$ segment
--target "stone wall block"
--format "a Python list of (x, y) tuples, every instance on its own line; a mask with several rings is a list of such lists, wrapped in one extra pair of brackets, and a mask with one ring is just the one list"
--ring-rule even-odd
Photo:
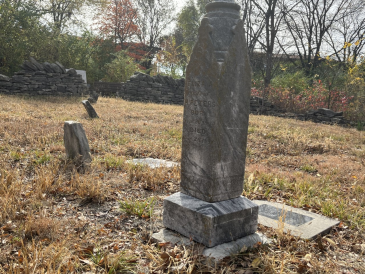
[[(44, 71), (37, 71), (32, 75), (46, 75), (48, 74)], [(30, 74), (30, 76), (31, 76), (31, 75)]]
[(48, 73), (52, 73), (53, 71), (53, 70), (50, 63), (46, 62), (42, 65), (44, 65), (44, 71)]
[(25, 84), (23, 83), (13, 83), (13, 87), (17, 88), (21, 88), (25, 86)]
[(56, 61), (55, 64), (60, 67), (61, 70), (63, 74), (66, 74), (66, 70), (64, 66), (63, 65)]
[(42, 76), (40, 76), (36, 75), (32, 77), (32, 79), (38, 82), (45, 83), (47, 82), (47, 78)]
[(55, 64), (52, 63), (51, 66), (52, 70), (57, 73), (60, 73), (61, 75), (62, 71), (61, 68)]
[(72, 76), (73, 75), (77, 75), (77, 73), (75, 69), (71, 68), (67, 71), (68, 76), (69, 75)]
[(30, 62), (38, 69), (36, 70), (42, 71), (44, 70), (44, 66), (38, 62), (32, 57), (30, 57)]
[(3, 87), (8, 87), (12, 86), (12, 83), (11, 82), (1, 81), (0, 82), (0, 88)]
[(35, 65), (30, 62), (31, 61), (26, 60), (26, 62), (25, 60), (22, 66), (21, 64), (21, 68), (22, 68), (26, 71), (31, 71), (29, 72), (37, 71), (38, 69)]

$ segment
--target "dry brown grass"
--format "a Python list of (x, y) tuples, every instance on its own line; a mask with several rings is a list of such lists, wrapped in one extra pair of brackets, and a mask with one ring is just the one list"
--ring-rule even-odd
[[(142, 157), (148, 157), (179, 161), (181, 152), (182, 107), (128, 102), (118, 99), (100, 98), (95, 108), (101, 118), (93, 120), (88, 118), (79, 98), (25, 98), (0, 95), (0, 273), (80, 273), (90, 271), (94, 273), (121, 273), (125, 272), (154, 273), (364, 273), (365, 232), (365, 137), (364, 133), (351, 129), (263, 116), (251, 116), (250, 120), (246, 180), (244, 195), (252, 199), (263, 199), (280, 202), (313, 211), (343, 221), (328, 236), (311, 241), (304, 241), (283, 233), (280, 229), (274, 230), (260, 227), (260, 231), (274, 239), (274, 243), (267, 246), (258, 245), (254, 249), (236, 254), (216, 265), (211, 265), (199, 253), (199, 244), (191, 247), (163, 245), (158, 247), (150, 242), (149, 236), (161, 228), (161, 212), (163, 198), (179, 190), (179, 168), (162, 168), (156, 169), (128, 164), (126, 160)], [(92, 152), (93, 160), (89, 166), (82, 168), (66, 160), (63, 143), (63, 123), (68, 120), (75, 120), (82, 123), (87, 135)], [(153, 203), (145, 207), (154, 209), (154, 214), (126, 214), (120, 210), (118, 201), (128, 201), (128, 206), (138, 206), (149, 203), (154, 196)]]

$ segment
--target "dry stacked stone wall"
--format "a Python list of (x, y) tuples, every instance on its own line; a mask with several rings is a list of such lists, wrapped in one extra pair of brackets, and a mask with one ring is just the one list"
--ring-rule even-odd
[[(135, 101), (161, 103), (183, 105), (184, 103), (184, 90), (185, 80), (184, 78), (178, 79), (173, 79), (172, 77), (159, 75), (152, 77), (146, 74), (136, 72), (129, 80), (124, 83), (114, 83), (100, 82), (94, 83), (91, 87), (94, 92), (103, 96), (113, 97), (116, 96), (120, 97), (126, 100)], [(283, 112), (271, 103), (259, 97), (251, 97), (250, 105), (251, 107), (251, 113), (256, 114), (275, 115)]]
[(306, 121), (307, 120), (312, 121), (318, 123), (333, 124), (346, 125), (351, 123), (343, 117), (343, 112), (335, 112), (329, 109), (321, 108), (320, 109), (308, 111), (304, 116)]
[(58, 62), (52, 64), (47, 62), (41, 64), (31, 57), (29, 61), (25, 61), (21, 67), (23, 69), (10, 78), (0, 74), (0, 93), (13, 94), (38, 95), (59, 95), (64, 96), (71, 95), (75, 95), (79, 96), (83, 94), (87, 93), (87, 88), (81, 75), (77, 74), (75, 69), (71, 69), (66, 72), (66, 69)]
[(329, 109), (322, 108), (315, 110), (310, 110), (303, 114), (285, 112), (287, 111), (280, 109), (275, 106), (270, 102), (259, 97), (252, 96), (250, 102), (250, 112), (253, 114), (259, 114), (278, 117), (285, 118), (295, 119), (305, 121), (311, 121), (317, 123), (327, 124), (350, 125), (350, 121), (346, 120), (344, 116), (343, 117), (343, 112), (335, 112)]
[(119, 92), (122, 88), (124, 84), (125, 83), (119, 83), (101, 82), (96, 82), (92, 84), (91, 83), (90, 88), (92, 92), (104, 97), (116, 97)]
[(250, 113), (261, 115), (259, 114), (273, 116), (278, 116), (283, 113), (284, 113), (284, 111), (276, 107), (270, 102), (260, 97), (252, 96), (251, 95), (250, 102)]
[[(66, 72), (65, 68), (58, 62), (51, 64), (46, 62), (41, 64), (31, 57), (30, 60), (23, 63), (22, 70), (16, 73), (11, 78), (0, 74), (0, 93), (13, 94), (42, 95), (75, 95), (79, 96), (87, 93), (87, 87), (84, 82), (81, 75), (77, 74), (75, 70), (71, 69)], [(139, 72), (136, 72), (130, 79), (124, 83), (109, 83), (101, 82), (92, 84), (92, 90), (98, 94), (111, 97), (118, 96), (126, 100), (135, 101), (184, 105), (184, 92), (185, 78), (175, 79), (171, 77), (159, 75), (153, 77)], [(252, 96), (250, 102), (250, 110), (252, 114), (258, 114), (282, 117), (327, 124), (334, 124), (347, 125), (351, 123), (345, 119), (342, 112), (334, 112), (328, 109), (321, 109), (310, 111), (304, 114), (288, 113), (276, 107), (270, 102), (259, 97)]]
[[(173, 104), (184, 105), (184, 92), (185, 78), (175, 79), (170, 77), (158, 75), (153, 77), (139, 72), (136, 72), (126, 83), (104, 83), (106, 82), (95, 83), (92, 87), (95, 93), (105, 96), (119, 96), (126, 100), (148, 102)], [(343, 116), (343, 112), (336, 112), (326, 109), (321, 109), (309, 111), (304, 114), (289, 113), (277, 107), (270, 102), (259, 97), (252, 96), (250, 100), (250, 112), (253, 114), (274, 116), (301, 120), (306, 121), (312, 121), (318, 123), (347, 125), (350, 123)]]
[(117, 96), (121, 97), (124, 99), (132, 101), (139, 101), (159, 103), (176, 104), (182, 105), (184, 101), (184, 88), (185, 80), (184, 78), (178, 79), (174, 79), (171, 77), (159, 75), (153, 77), (146, 74), (136, 72), (127, 82), (123, 83), (117, 93)]

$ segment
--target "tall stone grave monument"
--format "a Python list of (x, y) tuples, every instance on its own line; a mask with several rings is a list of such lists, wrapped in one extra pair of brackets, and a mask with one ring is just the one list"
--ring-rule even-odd
[(258, 206), (242, 196), (243, 187), (250, 101), (251, 74), (243, 26), (243, 22), (240, 18), (240, 6), (233, 0), (216, 0), (206, 5), (207, 14), (203, 17), (198, 35), (198, 40), (193, 50), (186, 73), (181, 169), (181, 191), (165, 199), (163, 219), (165, 226), (210, 247), (235, 240), (254, 233), (257, 228)]

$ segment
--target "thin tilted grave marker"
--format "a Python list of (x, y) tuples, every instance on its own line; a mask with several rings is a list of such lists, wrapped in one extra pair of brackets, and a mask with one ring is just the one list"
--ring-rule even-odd
[(202, 20), (198, 36), (198, 41), (194, 48), (186, 73), (185, 96), (182, 147), (181, 174), (181, 192), (164, 199), (164, 225), (209, 247), (236, 240), (255, 233), (257, 228), (258, 206), (241, 195), (243, 188), (250, 102), (251, 74), (242, 20), (240, 18), (240, 6), (233, 0), (215, 1), (206, 5), (207, 13)]
[(95, 110), (92, 106), (88, 100), (83, 100), (82, 103), (84, 106), (90, 118), (99, 118)]

